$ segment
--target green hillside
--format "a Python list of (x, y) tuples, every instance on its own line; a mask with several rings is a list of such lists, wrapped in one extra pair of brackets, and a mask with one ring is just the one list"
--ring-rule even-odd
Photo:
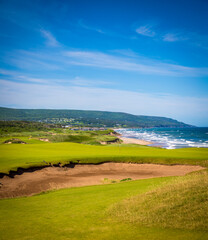
[(41, 109), (18, 109), (6, 108), (0, 107), (0, 120), (12, 120), (35, 121), (41, 121), (49, 123), (56, 123), (65, 124), (65, 125), (69, 124), (73, 126), (95, 126), (100, 127), (104, 126), (109, 127), (189, 127), (191, 126), (173, 119), (164, 117), (146, 116), (139, 115), (139, 116), (126, 113), (118, 112), (97, 111), (79, 110), (63, 110)]
[(166, 185), (141, 195), (134, 196), (116, 204), (111, 208), (110, 212), (112, 216), (122, 222), (122, 221), (135, 224), (136, 226), (142, 225), (150, 227), (154, 226), (157, 227), (181, 229), (198, 230), (207, 231), (208, 223), (207, 218), (208, 220), (208, 194), (207, 190), (208, 186), (208, 171), (201, 171), (193, 173), (177, 178), (172, 182)]
[[(148, 179), (103, 185), (64, 189), (56, 191), (46, 192), (35, 196), (0, 200), (0, 212), (2, 217), (0, 219), (0, 235), (2, 240), (46, 240), (50, 239), (63, 240), (131, 240), (135, 239), (154, 240), (204, 240), (208, 238), (207, 225), (207, 207), (206, 203), (201, 201), (202, 197), (207, 197), (207, 193), (202, 191), (207, 187), (206, 183), (198, 184), (204, 178), (198, 174), (194, 177), (196, 184), (192, 190), (193, 183), (187, 182), (186, 177), (167, 177)], [(142, 217), (149, 213), (154, 216), (157, 212), (155, 208), (157, 203), (154, 199), (153, 191), (158, 193), (159, 206), (162, 206), (161, 211), (162, 215), (157, 215), (156, 220), (162, 220), (155, 225), (148, 216), (149, 224), (133, 222), (129, 218), (123, 219), (123, 211), (121, 218), (115, 217), (115, 206), (121, 205), (125, 201), (129, 202), (128, 198), (139, 199), (135, 202), (135, 208), (142, 209)], [(153, 213), (151, 213), (151, 207), (143, 210), (139, 198), (145, 199), (145, 195), (150, 202), (145, 204), (153, 204)], [(196, 189), (199, 193), (203, 192), (203, 195), (195, 195)], [(179, 183), (174, 185), (174, 179)], [(131, 211), (133, 205), (128, 206)], [(186, 183), (185, 187), (182, 186), (185, 181)], [(186, 188), (189, 183), (190, 189)], [(164, 227), (165, 223), (170, 225)], [(187, 208), (188, 215), (185, 213)], [(180, 183), (182, 188), (178, 187)], [(169, 205), (166, 203), (169, 199)], [(133, 216), (139, 212), (136, 211)], [(166, 198), (163, 199), (164, 193)], [(167, 222), (162, 221), (168, 219)], [(178, 201), (174, 202), (175, 198)], [(192, 194), (191, 198), (188, 197)]]

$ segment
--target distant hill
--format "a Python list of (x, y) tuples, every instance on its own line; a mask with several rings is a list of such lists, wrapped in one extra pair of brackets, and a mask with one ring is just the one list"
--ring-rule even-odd
[(62, 110), (40, 109), (17, 109), (0, 107), (0, 120), (37, 121), (57, 124), (58, 123), (66, 125), (77, 126), (91, 126), (104, 127), (102, 126), (111, 127), (191, 127), (191, 125), (186, 124), (170, 118), (150, 116), (136, 115), (119, 112), (96, 111), (82, 110)]

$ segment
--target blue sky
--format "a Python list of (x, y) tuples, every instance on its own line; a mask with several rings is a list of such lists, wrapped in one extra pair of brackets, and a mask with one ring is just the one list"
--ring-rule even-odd
[(108, 1), (84, 1), (74, 0), (62, 1), (0, 0), (0, 105), (5, 107), (28, 108), (80, 109), (117, 111), (126, 112), (141, 115), (165, 116), (199, 126), (208, 126), (208, 20), (207, 16), (208, 4), (207, 0), (155, 1), (112, 0)]

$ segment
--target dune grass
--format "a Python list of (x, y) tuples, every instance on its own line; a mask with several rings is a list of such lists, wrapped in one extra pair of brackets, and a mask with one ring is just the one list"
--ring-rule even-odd
[(62, 134), (50, 136), (48, 138), (50, 142), (70, 142), (86, 144), (97, 145), (101, 145), (100, 141), (101, 142), (105, 142), (112, 141), (117, 139), (118, 141), (118, 138), (114, 136), (106, 135), (101, 135), (89, 133), (79, 133), (75, 134)]
[[(110, 129), (106, 130), (94, 131), (83, 131), (81, 130), (73, 131), (69, 129), (64, 129), (60, 128), (58, 129), (54, 129), (46, 131), (21, 132), (9, 132), (4, 134), (0, 134), (0, 144), (2, 144), (7, 140), (14, 138), (19, 138), (29, 144), (35, 144), (42, 143), (41, 138), (47, 138), (49, 142), (55, 143), (62, 142), (70, 142), (87, 144), (94, 145), (101, 145), (101, 142), (106, 142), (106, 143), (115, 141), (120, 142), (121, 142), (114, 133), (114, 131)], [(0, 129), (1, 130), (6, 130), (4, 129)]]
[(112, 217), (116, 217), (120, 221), (130, 222), (136, 225), (142, 225), (151, 227), (154, 226), (183, 229), (200, 230), (208, 231), (208, 171), (201, 171), (196, 173), (192, 173), (186, 176), (177, 178), (169, 184), (152, 191), (133, 197), (115, 205), (109, 211)]
[(110, 207), (121, 201), (132, 196), (144, 194), (147, 192), (158, 189), (160, 186), (164, 186), (178, 178), (172, 177), (159, 178), (125, 182), (116, 184), (103, 185), (86, 187), (66, 189), (61, 190), (38, 195), (32, 197), (28, 197), (12, 199), (6, 199), (0, 200), (0, 236), (1, 240), (17, 240), (21, 239), (36, 240), (46, 240), (50, 239), (65, 240), (73, 240), (77, 239), (90, 240), (113, 240), (117, 239), (122, 240), (142, 239), (149, 240), (197, 240), (206, 239), (207, 235), (206, 231), (199, 230), (181, 229), (157, 227), (136, 226), (129, 222), (119, 222), (107, 214)]
[(170, 150), (136, 145), (121, 145), (99, 146), (87, 145), (75, 143), (62, 143), (27, 144), (12, 144), (8, 145), (4, 144), (0, 144), (0, 172), (8, 173), (11, 170), (15, 170), (19, 167), (27, 168), (35, 166), (42, 166), (47, 164), (47, 162), (54, 164), (59, 162), (64, 163), (74, 162), (85, 163), (97, 163), (110, 161), (121, 162), (149, 163), (172, 164), (188, 164), (206, 166), (208, 165), (207, 157), (208, 155), (208, 149), (198, 148), (187, 148)]

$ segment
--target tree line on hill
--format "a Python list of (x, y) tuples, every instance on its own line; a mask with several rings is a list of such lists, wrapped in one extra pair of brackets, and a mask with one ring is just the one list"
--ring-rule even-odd
[(135, 127), (142, 128), (157, 127), (192, 127), (189, 125), (170, 118), (162, 117), (151, 116), (135, 115), (126, 113), (118, 112), (97, 111), (81, 110), (63, 110), (41, 109), (18, 109), (6, 108), (0, 107), (0, 120), (9, 121), (13, 120), (20, 121), (29, 121), (44, 122), (56, 124), (58, 123), (62, 125), (82, 126), (109, 127), (124, 127), (128, 128)]

